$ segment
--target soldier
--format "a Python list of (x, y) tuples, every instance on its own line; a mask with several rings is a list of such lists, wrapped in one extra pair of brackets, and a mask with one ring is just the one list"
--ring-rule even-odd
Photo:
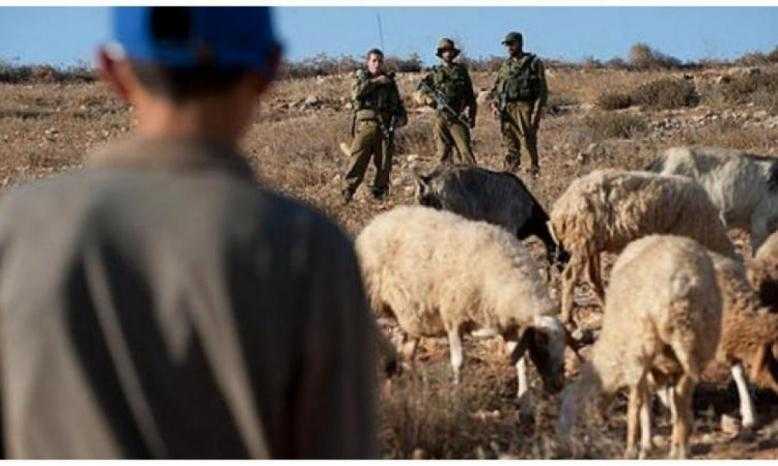
[[(470, 128), (475, 128), (477, 108), (476, 100), (471, 79), (465, 65), (453, 61), (460, 53), (451, 39), (443, 38), (439, 41), (436, 54), (441, 60), (442, 64), (433, 68), (431, 72), (423, 78), (418, 87), (419, 91), (424, 97), (424, 102), (431, 105), (437, 110), (433, 126), (433, 134), (439, 159), (442, 164), (450, 164), (452, 148), (455, 145), (460, 157), (460, 162), (469, 165), (477, 165), (471, 146)], [(462, 116), (466, 108), (468, 117)]]
[(501, 43), (506, 46), (509, 57), (501, 65), (494, 85), (490, 93), (491, 107), (494, 114), (500, 118), (503, 142), (506, 147), (505, 170), (516, 171), (520, 166), (520, 154), (522, 143), (529, 154), (532, 164), (530, 172), (534, 177), (539, 175), (539, 167), (537, 147), (537, 133), (548, 93), (543, 64), (535, 55), (522, 52), (523, 38), (519, 32), (509, 32)]
[(407, 123), (407, 117), (393, 73), (386, 73), (383, 68), (384, 53), (378, 49), (371, 49), (366, 56), (366, 70), (362, 69), (356, 71), (352, 94), (354, 109), (352, 124), (352, 133), (353, 139), (350, 152), (350, 156), (353, 162), (345, 178), (346, 186), (342, 192), (344, 202), (349, 202), (363, 179), (369, 162), (372, 156), (376, 173), (371, 191), (374, 198), (381, 199), (387, 194), (392, 165), (394, 129), (403, 126)]
[(353, 245), (341, 229), (318, 212), (258, 185), (254, 171), (237, 146), (272, 81), (280, 56), (268, 8), (115, 8), (114, 42), (100, 50), (99, 61), (102, 78), (135, 110), (137, 136), (89, 158), (83, 171), (53, 177), (3, 194), (0, 204), (0, 298), (2, 303), (0, 447), (5, 458), (359, 458), (376, 456), (374, 414), (374, 322), (367, 306)]

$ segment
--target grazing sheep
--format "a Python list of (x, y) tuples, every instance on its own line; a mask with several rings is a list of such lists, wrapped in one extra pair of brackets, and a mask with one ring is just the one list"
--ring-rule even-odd
[(753, 287), (756, 291), (762, 304), (775, 310), (778, 309), (778, 233), (772, 233), (757, 251), (755, 251), (755, 256), (748, 268), (748, 277)]
[(526, 368), (523, 356), (527, 351), (540, 372), (546, 389), (553, 392), (561, 389), (564, 376), (563, 359), (567, 333), (556, 317), (556, 306), (552, 302), (535, 263), (524, 246), (504, 229), (482, 222), (474, 222), (449, 212), (418, 206), (401, 206), (376, 216), (360, 233), (355, 244), (359, 256), (368, 297), (376, 313), (394, 317), (407, 338), (402, 352), (412, 361), (420, 337), (448, 336), (455, 384), (459, 382), (463, 356), (461, 338), (463, 332), (486, 329), (502, 336), (512, 364), (516, 365), (520, 397), (527, 391)]
[(478, 167), (460, 165), (456, 166), (441, 165), (428, 175), (422, 175), (414, 171), (416, 182), (416, 199), (419, 204), (453, 212), (472, 220), (482, 220), (505, 228), (522, 240), (534, 235), (543, 242), (549, 263), (558, 262), (563, 265), (568, 262), (569, 256), (563, 249), (559, 248), (549, 232), (547, 222), (549, 218), (542, 206), (530, 192), (520, 178), (508, 172), (497, 172)]
[(755, 252), (770, 233), (778, 229), (778, 158), (755, 155), (743, 151), (714, 147), (673, 147), (668, 149), (649, 166), (650, 170), (658, 173), (683, 175), (692, 178), (701, 184), (708, 193), (713, 203), (718, 208), (723, 223), (729, 228), (743, 228), (751, 232), (751, 248)]
[[(778, 343), (778, 314), (771, 314), (768, 309), (762, 308), (758, 298), (746, 278), (745, 270), (740, 263), (710, 251), (722, 299), (722, 332), (716, 353), (715, 360), (730, 367), (732, 376), (736, 383), (740, 401), (741, 425), (748, 429), (755, 425), (756, 419), (752, 402), (746, 381), (743, 364), (750, 368), (749, 378), (758, 386), (778, 392), (778, 364), (771, 349)], [(666, 394), (663, 401), (668, 399)]]
[(688, 438), (693, 426), (691, 401), (694, 387), (707, 363), (714, 357), (720, 336), (722, 302), (712, 262), (704, 247), (686, 237), (653, 235), (631, 242), (617, 260), (606, 299), (602, 330), (592, 350), (591, 359), (582, 367), (580, 378), (564, 391), (558, 430), (563, 439), (567, 440), (574, 425), (578, 409), (600, 392), (609, 400), (622, 386), (629, 389), (627, 421), (626, 458), (637, 457), (638, 415), (640, 419), (641, 446), (640, 457), (646, 457), (652, 448), (650, 391), (669, 385), (673, 387), (671, 406), (676, 414), (673, 420), (670, 458), (686, 458)]
[(735, 257), (735, 251), (718, 216), (718, 212), (700, 185), (686, 177), (619, 170), (598, 170), (575, 180), (555, 203), (551, 212), (550, 229), (556, 241), (573, 256), (562, 274), (562, 321), (568, 323), (572, 317), (574, 286), (583, 273), (587, 271), (588, 279), (601, 302), (604, 295), (600, 259), (600, 252), (617, 253), (633, 240), (652, 234), (672, 234), (690, 237), (710, 249), (730, 257)]

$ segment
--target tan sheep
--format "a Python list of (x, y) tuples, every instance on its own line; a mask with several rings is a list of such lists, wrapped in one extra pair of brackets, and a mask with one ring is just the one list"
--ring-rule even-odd
[(754, 259), (750, 263), (747, 271), (749, 280), (753, 287), (756, 291), (762, 304), (770, 307), (775, 310), (778, 309), (778, 232), (770, 235), (755, 253)]
[(549, 391), (559, 391), (564, 380), (563, 361), (566, 332), (556, 317), (557, 307), (549, 297), (547, 287), (540, 275), (538, 267), (522, 243), (504, 229), (484, 222), (471, 221), (452, 213), (419, 206), (402, 206), (376, 216), (357, 237), (355, 246), (360, 259), (366, 289), (371, 305), (377, 313), (396, 318), (407, 339), (402, 352), (412, 361), (420, 337), (448, 336), (455, 384), (459, 382), (463, 356), (461, 337), (463, 333), (479, 329), (502, 335), (512, 363), (516, 365), (520, 397), (527, 391), (526, 370), (523, 355), (527, 351), (541, 374), (544, 384)]
[(550, 230), (558, 243), (571, 254), (571, 259), (562, 274), (561, 293), (563, 322), (570, 322), (572, 317), (574, 287), (585, 270), (589, 281), (601, 302), (604, 295), (600, 259), (600, 252), (618, 253), (633, 240), (652, 234), (672, 234), (693, 238), (709, 249), (735, 258), (735, 251), (719, 218), (719, 213), (702, 187), (687, 177), (608, 169), (595, 171), (574, 181), (555, 203), (550, 216)]
[[(757, 296), (746, 278), (745, 270), (740, 263), (713, 252), (708, 252), (713, 262), (723, 302), (722, 313), (722, 333), (714, 360), (730, 366), (732, 376), (736, 383), (740, 401), (741, 422), (743, 427), (750, 428), (755, 425), (756, 419), (744, 372), (744, 365), (750, 369), (749, 377), (757, 386), (778, 392), (778, 364), (771, 350), (778, 341), (778, 314), (771, 314), (768, 309), (762, 307)], [(665, 393), (663, 401), (668, 399)]]
[(671, 406), (677, 414), (673, 420), (670, 457), (683, 458), (687, 456), (688, 439), (693, 425), (691, 401), (694, 387), (707, 363), (714, 357), (720, 334), (722, 301), (712, 262), (704, 247), (686, 237), (653, 235), (630, 243), (615, 264), (605, 303), (602, 331), (592, 350), (591, 359), (582, 367), (579, 379), (564, 391), (558, 430), (563, 439), (568, 439), (576, 420), (577, 410), (594, 396), (601, 393), (608, 399), (623, 387), (629, 388), (628, 423), (625, 457), (634, 458), (638, 453), (636, 446), (639, 429), (641, 434), (640, 457), (646, 457), (651, 449), (651, 424), (650, 391), (669, 385), (673, 387)]

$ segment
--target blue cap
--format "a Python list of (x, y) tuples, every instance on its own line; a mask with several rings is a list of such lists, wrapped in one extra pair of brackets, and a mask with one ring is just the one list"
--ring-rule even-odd
[(113, 35), (125, 56), (131, 59), (150, 62), (173, 68), (188, 68), (205, 65), (223, 69), (244, 69), (262, 72), (267, 71), (268, 60), (273, 50), (280, 46), (275, 37), (271, 20), (270, 8), (264, 7), (115, 7), (113, 11)]

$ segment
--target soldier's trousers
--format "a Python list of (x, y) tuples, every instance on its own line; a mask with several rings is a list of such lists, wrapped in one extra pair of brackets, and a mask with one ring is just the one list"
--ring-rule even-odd
[(520, 162), (520, 158), (522, 145), (529, 154), (530, 160), (533, 168), (539, 168), (537, 145), (537, 130), (531, 126), (532, 119), (533, 103), (521, 102), (511, 102), (507, 104), (506, 113), (501, 120), (501, 132), (503, 141), (506, 151), (505, 161), (508, 166), (517, 166)]
[(442, 164), (451, 164), (452, 147), (455, 147), (459, 155), (459, 163), (476, 166), (475, 158), (472, 149), (470, 131), (468, 127), (460, 121), (442, 116), (441, 114), (437, 113), (433, 122), (433, 133), (436, 146), (436, 154)]
[(384, 137), (378, 122), (374, 120), (364, 120), (356, 122), (355, 135), (351, 147), (351, 166), (345, 177), (346, 188), (353, 194), (363, 180), (369, 163), (372, 158), (376, 171), (373, 186), (373, 191), (383, 193), (388, 189), (392, 165), (392, 154), (390, 149), (388, 154), (383, 154), (382, 145)]

